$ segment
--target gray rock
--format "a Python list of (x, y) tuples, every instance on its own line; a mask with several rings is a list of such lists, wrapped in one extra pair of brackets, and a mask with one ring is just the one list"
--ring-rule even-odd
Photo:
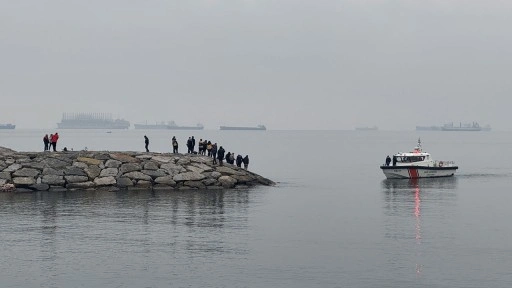
[(124, 174), (125, 173), (131, 172), (134, 171), (140, 171), (142, 168), (140, 164), (136, 163), (125, 163), (127, 164), (122, 164), (120, 168), (119, 169), (120, 172)]
[(184, 172), (186, 172), (186, 169), (179, 165), (177, 165), (173, 163), (164, 163), (166, 164), (162, 164), (160, 168), (166, 170), (169, 174), (173, 175), (178, 174)]
[(10, 165), (15, 163), (17, 161), (13, 158), (10, 157), (5, 160), (6, 165)]
[(88, 165), (86, 163), (82, 162), (75, 162), (74, 161), (73, 166), (83, 169), (89, 168), (88, 167)]
[(111, 153), (110, 156), (112, 159), (120, 161), (124, 163), (135, 163), (139, 161), (140, 160), (138, 160), (130, 155), (129, 155), (126, 153)]
[(17, 163), (13, 163), (15, 164), (12, 164), (5, 169), (4, 170), (3, 172), (13, 172), (18, 170), (22, 168), (22, 165)]
[(53, 169), (63, 168), (69, 165), (68, 163), (62, 160), (54, 158), (47, 158), (41, 161), (41, 163), (45, 166), (43, 167), (55, 168)]
[(107, 168), (119, 168), (121, 166), (122, 162), (117, 160), (113, 160), (111, 159), (106, 161), (105, 166)]
[(188, 156), (180, 158), (179, 159), (177, 162), (178, 165), (186, 165), (190, 164), (191, 161), (190, 160), (188, 157)]
[(111, 185), (115, 185), (117, 182), (115, 178), (111, 176), (107, 176), (109, 177), (102, 177), (94, 179), (94, 183), (98, 186), (104, 186)]
[(204, 170), (198, 167), (197, 167), (190, 165), (186, 167), (187, 170), (191, 172), (194, 172), (200, 174), (204, 172)]
[[(244, 172), (235, 170), (231, 168), (224, 166), (217, 166), (216, 169), (217, 172), (219, 172), (224, 175), (243, 175), (246, 173)], [(237, 166), (232, 166), (235, 167)]]
[(45, 183), (51, 185), (64, 185), (65, 183), (65, 179), (64, 181), (63, 176), (53, 175), (44, 175), (42, 179), (42, 183)]
[(233, 188), (237, 182), (237, 180), (229, 176), (220, 176), (218, 180), (222, 187), (227, 188)]
[(173, 159), (171, 157), (161, 156), (154, 156), (153, 155), (152, 160), (157, 161), (163, 163), (168, 163), (172, 161)]
[(43, 175), (53, 175), (62, 176), (64, 175), (64, 171), (62, 170), (57, 170), (53, 168), (48, 167), (43, 169)]
[(142, 173), (138, 171), (132, 171), (134, 172), (130, 172), (123, 175), (123, 177), (127, 177), (131, 179), (140, 180), (152, 181), (150, 180), (153, 179), (149, 176)]
[(13, 173), (13, 176), (20, 177), (34, 177), (38, 176), (40, 172), (38, 170), (31, 168), (23, 168), (19, 170), (18, 170)]
[(231, 177), (237, 180), (237, 183), (249, 183), (256, 180), (255, 178), (249, 175), (232, 175)]
[(157, 162), (151, 161), (149, 161), (144, 164), (144, 170), (158, 170), (159, 168), (159, 166)]
[(0, 179), (0, 186), (6, 184), (7, 182), (7, 180), (5, 179)]
[(64, 173), (65, 175), (82, 176), (87, 176), (87, 175), (83, 170), (79, 168), (74, 166), (69, 166), (71, 167), (67, 167), (64, 169)]
[(12, 180), (15, 185), (18, 186), (26, 186), (36, 184), (36, 182), (35, 178), (31, 177), (14, 177)]
[(164, 177), (159, 177), (154, 180), (156, 184), (162, 184), (175, 187), (174, 186), (176, 185), (176, 182), (174, 181), (172, 176), (162, 176)]
[(44, 164), (40, 162), (27, 162), (22, 164), (21, 165), (25, 168), (32, 168), (40, 170), (43, 170), (44, 166)]
[(223, 175), (219, 172), (215, 171), (211, 173), (210, 176), (211, 178), (216, 179), (217, 179)]
[(204, 189), (207, 187), (200, 181), (185, 181), (184, 183), (184, 187), (185, 186), (193, 188)]
[(102, 170), (101, 169), (100, 177), (107, 177), (111, 176), (116, 177), (118, 175), (119, 171), (117, 168), (106, 168)]
[(90, 179), (93, 179), (99, 176), (101, 171), (101, 170), (98, 166), (92, 165), (91, 164), (88, 168), (84, 169), (85, 172)]
[(121, 177), (117, 179), (117, 186), (120, 187), (129, 187), (134, 185), (133, 181), (130, 179), (126, 177)]
[(154, 156), (146, 154), (141, 154), (143, 155), (139, 155), (135, 156), (135, 158), (145, 160), (151, 159)]
[(65, 180), (69, 183), (76, 183), (85, 182), (89, 180), (90, 179), (86, 176), (67, 175), (63, 177), (65, 178)]
[(11, 180), (11, 173), (9, 172), (0, 172), (0, 179)]
[(86, 189), (95, 187), (95, 184), (92, 182), (90, 181), (86, 181), (88, 182), (72, 183), (68, 183), (66, 186), (66, 188), (71, 189)]
[[(191, 167), (192, 166), (199, 168), (205, 172), (209, 172), (214, 170), (213, 169), (211, 166), (206, 165), (202, 163), (191, 163)], [(207, 160), (210, 161), (211, 163), (211, 160)], [(190, 166), (189, 167), (190, 169)]]
[(98, 165), (104, 162), (102, 161), (97, 159), (86, 157), (78, 157), (76, 160), (80, 162), (82, 162), (88, 165)]
[(219, 182), (216, 179), (208, 178), (203, 180), (202, 179), (202, 183), (206, 186), (210, 186), (215, 184)]
[(141, 172), (147, 175), (152, 177), (153, 178), (162, 177), (168, 175), (165, 170), (161, 169), (159, 170), (142, 170)]
[(31, 188), (29, 189), (40, 191), (44, 191), (48, 190), (50, 186), (48, 184), (42, 183), (37, 183), (28, 187)]
[(173, 180), (177, 182), (180, 181), (198, 181), (204, 179), (205, 177), (204, 175), (194, 172), (184, 172), (186, 173), (181, 173), (173, 176)]

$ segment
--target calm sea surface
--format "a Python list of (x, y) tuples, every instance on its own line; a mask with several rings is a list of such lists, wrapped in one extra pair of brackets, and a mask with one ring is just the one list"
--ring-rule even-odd
[[(503, 132), (282, 131), (146, 131), (134, 130), (105, 132), (101, 131), (61, 130), (58, 148), (100, 150), (144, 150), (144, 134), (149, 135), (151, 151), (170, 152), (172, 135), (178, 137), (181, 153), (189, 136), (211, 140), (238, 154), (248, 154), (251, 160), (250, 169), (277, 182), (278, 186), (229, 191), (194, 191), (82, 192), (18, 194), (0, 193), (0, 287), (408, 287), (512, 287), (512, 133)], [(387, 155), (413, 149), (419, 136), (425, 150), (440, 160), (454, 160), (460, 167), (456, 177), (443, 179), (401, 180), (387, 181), (378, 167)], [(0, 131), (0, 145), (23, 151), (42, 151), (42, 136), (56, 131), (20, 130)]]

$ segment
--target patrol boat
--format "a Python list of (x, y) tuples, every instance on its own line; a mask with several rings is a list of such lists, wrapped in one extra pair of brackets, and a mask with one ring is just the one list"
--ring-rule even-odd
[(392, 163), (380, 166), (385, 176), (389, 179), (410, 178), (408, 179), (421, 178), (448, 177), (453, 176), (458, 168), (453, 161), (447, 161), (433, 160), (430, 154), (422, 151), (421, 140), (418, 138), (418, 143), (412, 152), (398, 153), (393, 156)]

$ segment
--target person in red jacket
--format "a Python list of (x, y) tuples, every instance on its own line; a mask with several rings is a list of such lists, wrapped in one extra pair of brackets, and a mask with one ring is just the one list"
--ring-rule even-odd
[(51, 146), (53, 147), (53, 151), (57, 152), (56, 151), (56, 148), (57, 142), (59, 138), (59, 136), (57, 132), (54, 134), (53, 135), (50, 140), (51, 142)]

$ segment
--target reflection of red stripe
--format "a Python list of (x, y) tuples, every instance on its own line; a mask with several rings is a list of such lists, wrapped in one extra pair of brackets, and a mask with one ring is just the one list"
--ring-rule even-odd
[(419, 174), (417, 169), (411, 168), (408, 169), (408, 170), (410, 178), (419, 178)]

